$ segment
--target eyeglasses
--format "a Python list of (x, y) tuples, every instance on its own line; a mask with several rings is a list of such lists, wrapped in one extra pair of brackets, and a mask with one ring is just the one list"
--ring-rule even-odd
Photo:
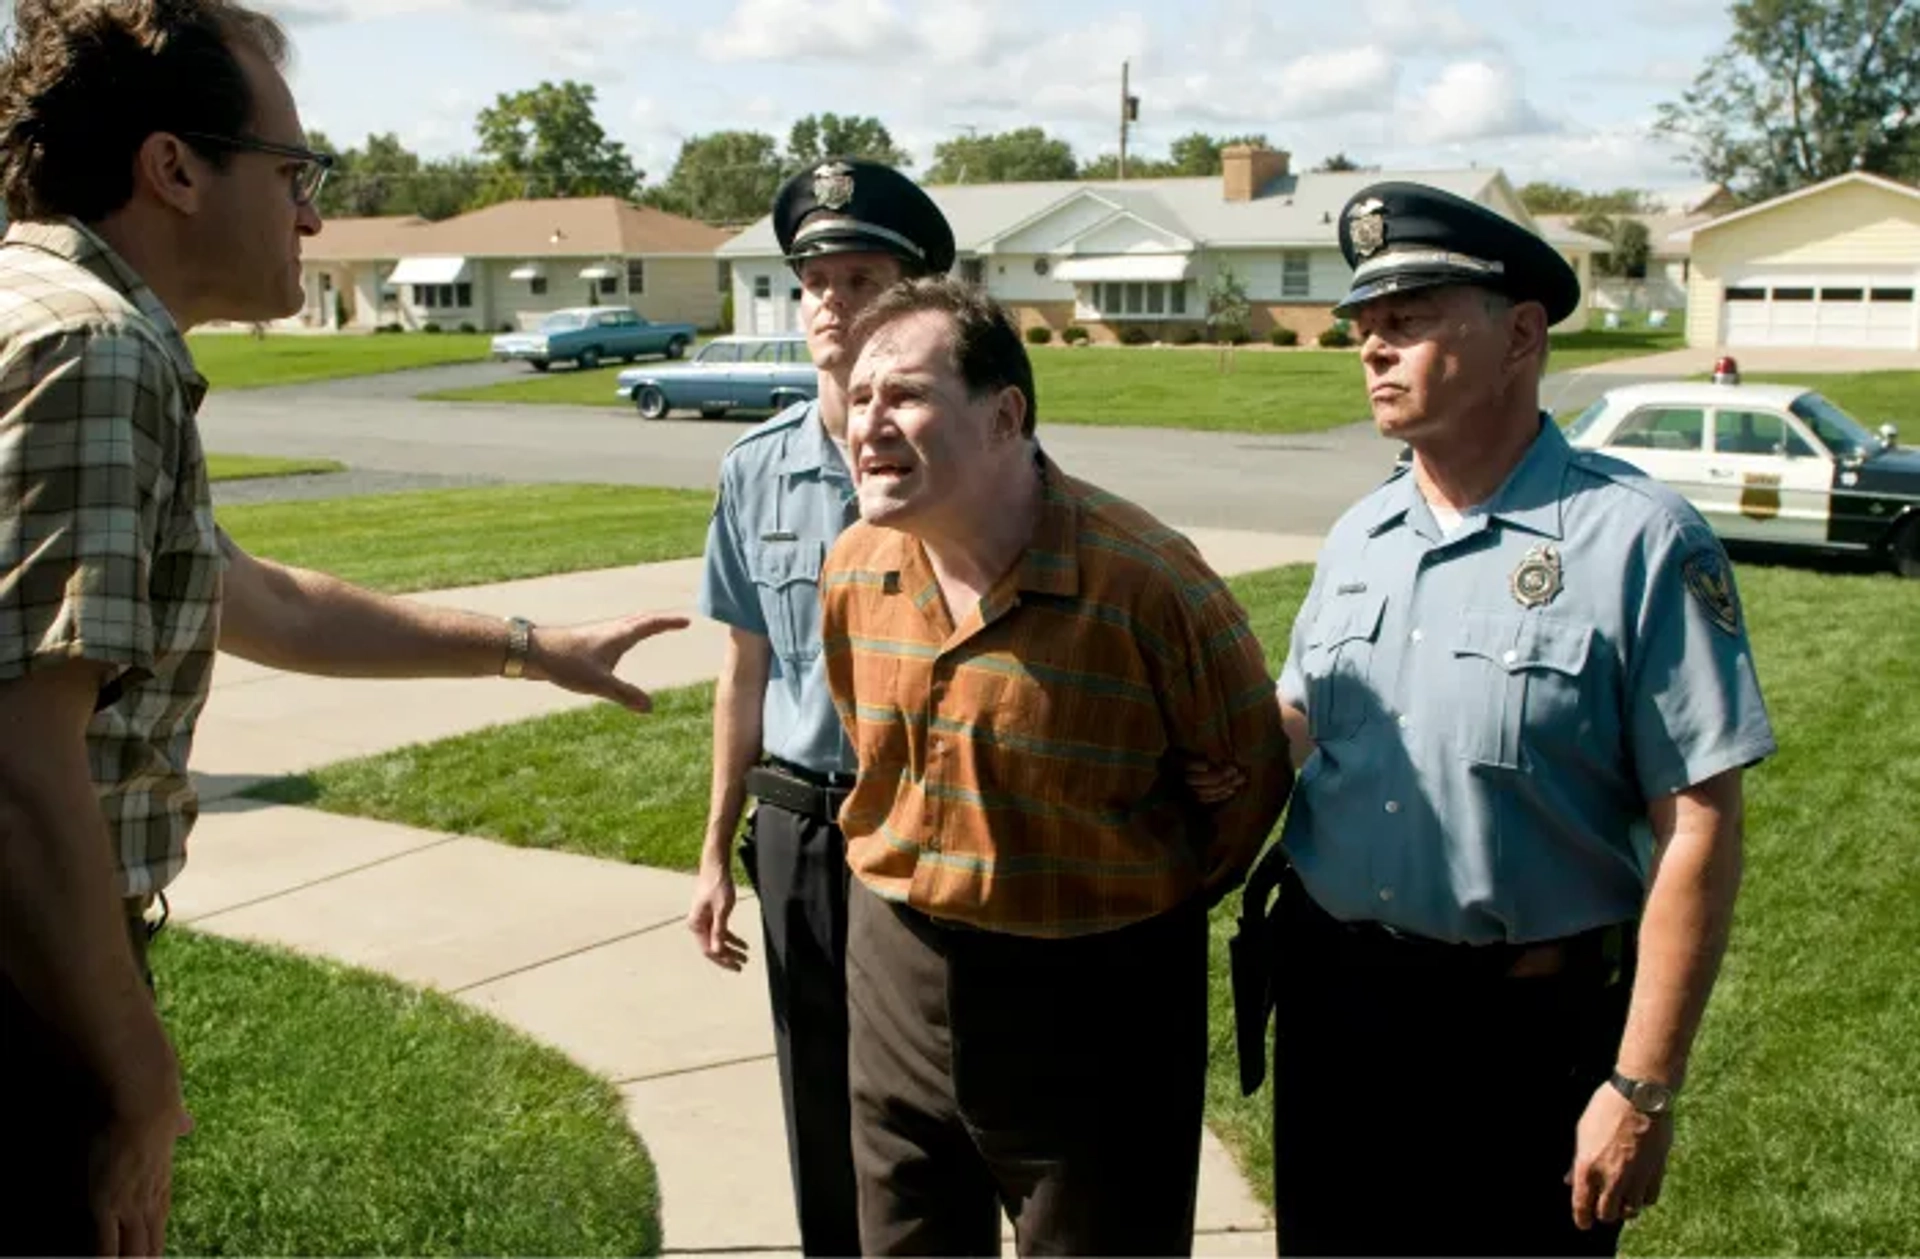
[(175, 134), (188, 141), (242, 151), (258, 152), (294, 159), (302, 163), (292, 176), (291, 195), (295, 205), (304, 206), (311, 204), (318, 195), (337, 159), (334, 155), (295, 146), (282, 145), (246, 135), (223, 136), (197, 132), (182, 131)]

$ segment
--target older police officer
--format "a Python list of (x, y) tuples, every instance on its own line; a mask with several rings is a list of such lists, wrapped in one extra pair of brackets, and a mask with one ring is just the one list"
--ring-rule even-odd
[(1549, 326), (1573, 310), (1580, 292), (1570, 267), (1536, 235), (1484, 208), (1417, 183), (1366, 187), (1344, 207), (1338, 237), (1355, 279), (1338, 311), (1354, 318), (1376, 427), (1413, 450), (1412, 464), (1349, 510), (1327, 537), (1278, 688), (1301, 773), (1282, 841), (1291, 864), (1277, 909), (1276, 1196), (1282, 1253), (1611, 1253), (1622, 1222), (1658, 1198), (1689, 1052), (1725, 945), (1741, 867), (1742, 771), (1774, 750), (1730, 568), (1716, 537), (1685, 502), (1619, 461), (1574, 452), (1537, 405)]
[(818, 374), (818, 400), (794, 406), (744, 436), (725, 456), (705, 554), (700, 611), (731, 628), (715, 699), (712, 792), (701, 865), (688, 924), (709, 959), (737, 971), (745, 960), (745, 943), (727, 928), (735, 897), (729, 857), (747, 795), (758, 799), (740, 855), (760, 899), (792, 1174), (805, 1253), (859, 1254), (850, 1134), (845, 953), (848, 871), (837, 813), (857, 769), (828, 690), (820, 639), (819, 573), (826, 552), (859, 511), (845, 458), (846, 380), (858, 349), (847, 340), (853, 320), (875, 296), (899, 279), (947, 272), (955, 257), (952, 231), (928, 195), (898, 171), (863, 159), (831, 159), (794, 176), (778, 191), (772, 211), (776, 235), (800, 282), (802, 323)]

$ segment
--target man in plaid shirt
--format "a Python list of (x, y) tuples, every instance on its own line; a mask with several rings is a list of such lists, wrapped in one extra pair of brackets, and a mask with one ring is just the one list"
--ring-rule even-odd
[(332, 159), (308, 149), (280, 65), (286, 40), (274, 21), (225, 0), (18, 0), (13, 41), (0, 65), (0, 190), (14, 224), (0, 246), (0, 1037), (1, 1253), (161, 1253), (175, 1139), (189, 1129), (175, 1057), (150, 999), (144, 911), (180, 869), (196, 806), (186, 762), (217, 649), (284, 669), (343, 676), (526, 676), (645, 710), (648, 698), (612, 672), (635, 642), (686, 622), (649, 616), (534, 632), (530, 624), (420, 606), (247, 555), (215, 526), (195, 414), (205, 390), (181, 331), (208, 320), (264, 321), (301, 307), (300, 240), (322, 228), (313, 200)]

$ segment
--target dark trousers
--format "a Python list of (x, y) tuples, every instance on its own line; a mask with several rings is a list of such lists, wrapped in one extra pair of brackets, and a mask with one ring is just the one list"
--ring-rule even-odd
[[(99, 1245), (97, 1227), (89, 1201), (89, 1165), (109, 1117), (99, 1083), (7, 978), (0, 974), (0, 1255), (95, 1255)], [(131, 906), (128, 925), (137, 964), (152, 986), (145, 959), (146, 929)]]
[(1591, 940), (1566, 950), (1567, 962), (1557, 973), (1513, 979), (1493, 953), (1397, 942), (1374, 927), (1353, 929), (1333, 921), (1290, 876), (1282, 890), (1276, 973), (1275, 1196), (1280, 1254), (1447, 1255), (1612, 1255), (1618, 1242), (1617, 1224), (1581, 1232), (1572, 1224), (1568, 1184), (1578, 1119), (1611, 1070), (1618, 1048), (1631, 981), (1631, 952), (1611, 957)]
[(848, 1022), (845, 962), (849, 873), (842, 834), (836, 825), (761, 801), (756, 807), (740, 856), (760, 900), (768, 977), (794, 1190), (803, 1250), (808, 1255), (854, 1255), (859, 1253), (848, 1090)]
[(1207, 923), (1198, 903), (1120, 931), (1069, 940), (1037, 940), (940, 925), (920, 913), (884, 902), (856, 881), (851, 895), (848, 955), (855, 1159), (858, 1172), (862, 1251), (868, 1254), (998, 1255), (1001, 1209), (1012, 1218), (1020, 1254), (1186, 1254), (1191, 1252), (1207, 1048)]

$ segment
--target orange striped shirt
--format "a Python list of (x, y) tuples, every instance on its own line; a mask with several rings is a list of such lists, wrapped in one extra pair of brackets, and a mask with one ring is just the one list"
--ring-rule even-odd
[[(1064, 475), (1042, 458), (1046, 500), (1034, 537), (1013, 569), (955, 623), (921, 543), (907, 534), (857, 523), (842, 535), (822, 572), (823, 634), (830, 688), (860, 760), (858, 782), (840, 815), (852, 872), (879, 895), (944, 919), (1017, 935), (1061, 937), (1115, 929), (1165, 912), (1194, 896), (1211, 873), (1236, 881), (1259, 851), (1283, 804), (1292, 777), (1270, 674), (1242, 607), (1189, 541), (1132, 504)], [(1190, 756), (1246, 769), (1249, 783), (1231, 802), (1211, 809), (1194, 800), (1181, 773)]]

